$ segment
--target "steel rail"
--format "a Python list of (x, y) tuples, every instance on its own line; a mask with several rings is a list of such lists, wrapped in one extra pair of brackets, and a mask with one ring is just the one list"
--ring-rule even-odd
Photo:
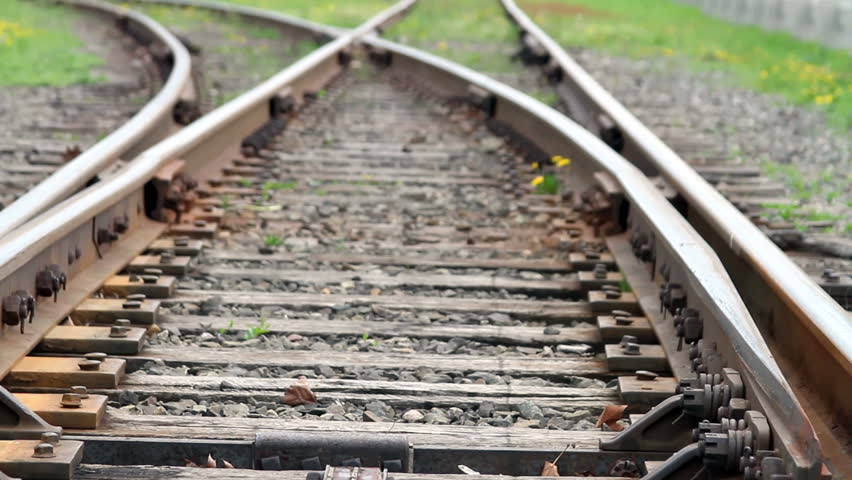
[(173, 108), (191, 81), (191, 59), (187, 50), (175, 36), (154, 20), (138, 12), (97, 0), (61, 0), (67, 5), (94, 10), (102, 14), (130, 20), (152, 35), (155, 40), (165, 45), (171, 52), (174, 62), (167, 81), (156, 95), (127, 122), (35, 186), (0, 212), (0, 237), (12, 233), (16, 227), (71, 195), (123, 155), (132, 154), (157, 142), (167, 134), (172, 124), (171, 119)]
[(747, 218), (676, 153), (620, 103), (580, 66), (512, 0), (501, 0), (506, 13), (519, 27), (522, 33), (531, 35), (546, 51), (550, 59), (549, 68), (560, 68), (567, 83), (571, 113), (578, 115), (582, 123), (593, 131), (603, 128), (598, 119), (603, 114), (613, 122), (625, 139), (622, 155), (647, 172), (660, 174), (688, 204), (687, 217), (724, 260), (725, 264), (763, 333), (783, 362), (788, 375), (796, 374), (797, 393), (807, 397), (806, 402), (824, 404), (817, 410), (836, 417), (828, 422), (828, 430), (852, 423), (852, 403), (848, 400), (852, 389), (852, 317)]
[(88, 224), (97, 216), (136, 192), (163, 166), (178, 158), (185, 158), (195, 150), (209, 154), (211, 144), (218, 148), (217, 138), (229, 125), (268, 101), (284, 88), (298, 85), (304, 77), (321, 70), (358, 38), (370, 48), (391, 54), (390, 68), (428, 80), (429, 87), (455, 97), (470, 97), (472, 88), (492, 96), (492, 120), (509, 126), (547, 153), (569, 155), (587, 178), (595, 171), (604, 170), (613, 178), (629, 203), (632, 226), (650, 231), (657, 240), (651, 245), (657, 258), (670, 260), (671, 275), (686, 287), (692, 304), (701, 309), (706, 319), (723, 332), (730, 347), (728, 363), (743, 372), (753, 405), (763, 407), (784, 447), (792, 445), (793, 451), (786, 451), (796, 468), (810, 472), (819, 471), (819, 447), (809, 423), (720, 260), (704, 240), (660, 193), (652, 182), (638, 169), (593, 135), (563, 115), (529, 96), (460, 65), (414, 49), (366, 35), (378, 26), (393, 19), (413, 4), (413, 0), (405, 0), (353, 31), (345, 33), (247, 93), (228, 103), (140, 155), (111, 179), (59, 205), (32, 221), (14, 238), (0, 239), (0, 283), (34, 260), (59, 239)]

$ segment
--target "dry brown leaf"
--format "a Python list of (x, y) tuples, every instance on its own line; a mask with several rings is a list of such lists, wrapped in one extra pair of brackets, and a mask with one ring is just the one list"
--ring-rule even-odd
[(212, 456), (212, 454), (208, 454), (208, 458), (206, 463), (205, 468), (217, 468), (217, 464), (215, 459)]
[(377, 288), (373, 288), (370, 293), (372, 296), (376, 296), (381, 295), (382, 291), (381, 289)]
[(185, 467), (192, 468), (200, 468), (199, 465), (195, 464), (194, 462), (190, 460), (185, 458), (184, 460), (185, 464)]
[(555, 464), (545, 460), (544, 467), (541, 472), (541, 476), (559, 477), (560, 475), (557, 467)]
[(627, 409), (628, 405), (610, 405), (605, 407), (596, 423), (596, 427), (600, 427), (603, 425), (607, 425), (610, 430), (617, 432), (623, 430), (624, 427), (620, 424), (616, 422), (621, 419), (625, 410)]
[(236, 468), (229, 462), (225, 460), (223, 460), (223, 468), (232, 469)]
[(284, 398), (284, 403), (292, 407), (306, 404), (317, 403), (317, 397), (308, 386), (307, 382), (302, 382), (300, 381), (290, 386), (287, 391)]

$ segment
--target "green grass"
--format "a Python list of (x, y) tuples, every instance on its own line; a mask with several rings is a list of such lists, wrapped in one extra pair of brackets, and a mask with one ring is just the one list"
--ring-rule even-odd
[(270, 234), (263, 237), (263, 242), (266, 247), (274, 248), (282, 246), (284, 244), (284, 240), (279, 236), (272, 234)]
[(240, 4), (272, 10), (276, 10), (285, 13), (313, 21), (344, 27), (353, 27), (357, 26), (376, 14), (394, 4), (394, 0), (341, 0), (337, 1), (321, 0), (224, 0), (230, 3)]
[(794, 103), (811, 105), (826, 111), (835, 124), (843, 128), (852, 128), (852, 62), (847, 52), (796, 39), (788, 34), (764, 31), (755, 27), (731, 24), (708, 16), (696, 8), (669, 0), (521, 0), (521, 6), (562, 45), (598, 47), (616, 54), (638, 57), (655, 56), (679, 57), (698, 69), (722, 69), (733, 73), (737, 83), (764, 92), (781, 94)]
[(60, 86), (83, 83), (93, 83), (103, 79), (92, 71), (97, 66), (103, 65), (104, 61), (95, 55), (85, 52), (84, 43), (74, 32), (74, 25), (81, 17), (72, 9), (41, 3), (36, 3), (19, 0), (2, 0), (0, 4), (0, 85), (5, 86), (17, 85), (26, 86), (41, 85)]
[(413, 11), (402, 21), (390, 28), (385, 34), (387, 38), (418, 47), (473, 68), (488, 72), (510, 72), (518, 68), (511, 60), (506, 52), (496, 48), (502, 45), (517, 46), (517, 35), (515, 29), (504, 16), (498, 0), (426, 0), (419, 2)]

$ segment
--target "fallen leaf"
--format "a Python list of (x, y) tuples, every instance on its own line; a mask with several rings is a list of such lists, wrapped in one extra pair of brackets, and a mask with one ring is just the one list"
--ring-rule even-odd
[(370, 293), (372, 296), (376, 296), (381, 295), (381, 289), (377, 288), (373, 288)]
[(293, 407), (306, 404), (317, 403), (317, 397), (308, 386), (307, 382), (300, 381), (290, 386), (287, 391), (284, 398), (284, 403)]
[(545, 460), (544, 467), (541, 472), (541, 476), (545, 476), (558, 477), (560, 476), (557, 466), (555, 464)]
[(223, 468), (225, 468), (234, 469), (235, 467), (229, 462), (225, 460), (223, 460)]
[(195, 464), (194, 462), (190, 460), (185, 458), (184, 460), (185, 464), (185, 467), (194, 468), (200, 468), (199, 465)]
[(607, 425), (610, 430), (618, 432), (623, 430), (623, 426), (616, 422), (622, 418), (624, 412), (628, 406), (626, 405), (610, 405), (605, 407), (596, 423), (596, 427), (600, 427), (603, 425)]
[(208, 458), (206, 463), (205, 468), (217, 468), (217, 464), (215, 459), (212, 456), (212, 454), (208, 454)]
[(465, 465), (458, 465), (459, 470), (460, 470), (467, 475), (480, 475), (480, 473)]

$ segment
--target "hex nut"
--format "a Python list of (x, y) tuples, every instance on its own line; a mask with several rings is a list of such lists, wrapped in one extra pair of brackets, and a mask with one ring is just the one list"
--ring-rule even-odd
[(95, 360), (101, 362), (102, 362), (107, 358), (107, 354), (102, 352), (91, 352), (86, 354), (85, 353), (84, 358), (88, 360)]

